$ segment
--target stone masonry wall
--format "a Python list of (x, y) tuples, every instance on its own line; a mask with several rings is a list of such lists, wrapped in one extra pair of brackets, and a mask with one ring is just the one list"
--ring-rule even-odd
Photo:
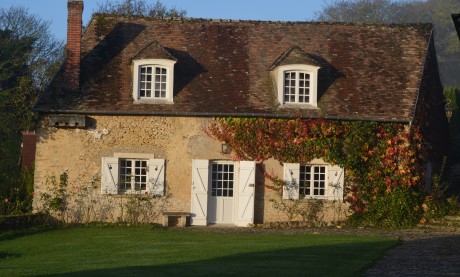
[[(40, 196), (44, 193), (49, 192), (50, 178), (54, 175), (58, 180), (60, 174), (67, 170), (69, 178), (69, 190), (75, 190), (75, 195), (81, 192), (81, 187), (92, 185), (84, 201), (89, 201), (103, 209), (103, 203), (114, 203), (120, 207), (133, 196), (121, 196), (101, 195), (101, 158), (112, 156), (116, 153), (137, 153), (154, 154), (155, 158), (161, 158), (166, 160), (166, 194), (170, 196), (165, 209), (177, 211), (190, 211), (191, 188), (192, 178), (192, 159), (230, 160), (232, 156), (221, 154), (221, 143), (204, 135), (202, 127), (210, 119), (204, 118), (177, 117), (132, 116), (88, 116), (87, 125), (85, 129), (48, 127), (47, 118), (43, 118), (37, 134), (37, 142), (35, 174), (35, 188), (34, 209), (41, 210), (43, 203)], [(275, 193), (264, 186), (269, 181), (264, 178), (259, 165), (257, 175), (255, 205), (255, 223), (261, 223), (273, 221), (282, 221), (286, 219), (285, 215), (274, 209), (272, 204), (269, 200), (278, 197)], [(270, 161), (264, 165), (267, 170), (278, 173), (282, 177), (282, 165), (276, 161)], [(334, 220), (335, 212), (331, 209), (326, 208), (324, 212), (324, 221)], [(93, 220), (117, 220), (119, 215), (110, 216), (99, 214), (99, 218), (93, 218)], [(71, 217), (68, 221), (75, 221)], [(83, 204), (73, 203), (78, 206)]]

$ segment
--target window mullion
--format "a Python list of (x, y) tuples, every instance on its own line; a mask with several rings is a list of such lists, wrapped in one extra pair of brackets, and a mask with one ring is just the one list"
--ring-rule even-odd
[(295, 96), (296, 102), (294, 103), (300, 103), (300, 94), (299, 90), (300, 84), (300, 73), (301, 72), (297, 71), (295, 73), (296, 82), (295, 89)]
[(311, 197), (314, 197), (315, 196), (314, 191), (314, 166), (310, 166), (310, 181), (309, 179), (310, 187), (310, 192), (309, 192)]
[(131, 189), (134, 193), (136, 190), (136, 164), (137, 160), (135, 159), (132, 160), (131, 169)]

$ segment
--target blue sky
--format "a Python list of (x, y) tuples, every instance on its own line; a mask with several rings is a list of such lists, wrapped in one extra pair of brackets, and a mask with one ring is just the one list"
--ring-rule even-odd
[[(174, 6), (177, 8), (186, 10), (189, 17), (253, 20), (292, 21), (305, 21), (312, 20), (316, 12), (320, 11), (328, 0), (220, 0), (162, 0), (161, 2), (170, 7)], [(67, 0), (0, 0), (0, 8), (8, 8), (14, 5), (24, 6), (29, 9), (29, 13), (38, 15), (45, 20), (51, 21), (50, 31), (59, 39), (65, 39), (67, 10)], [(84, 3), (83, 21), (85, 25), (89, 22), (91, 15), (98, 7), (98, 3), (105, 3), (107, 0), (85, 0)], [(155, 0), (146, 0), (149, 2), (155, 3)]]

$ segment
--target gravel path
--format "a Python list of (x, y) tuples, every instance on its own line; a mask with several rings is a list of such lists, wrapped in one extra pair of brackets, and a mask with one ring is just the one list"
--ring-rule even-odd
[(401, 245), (394, 248), (385, 253), (384, 257), (366, 272), (366, 276), (460, 276), (460, 232), (454, 231), (419, 233), (412, 233), (402, 234), (400, 238), (402, 242)]

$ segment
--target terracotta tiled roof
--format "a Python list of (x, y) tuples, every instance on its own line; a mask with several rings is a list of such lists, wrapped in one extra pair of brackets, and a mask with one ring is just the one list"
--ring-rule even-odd
[[(402, 121), (410, 121), (413, 117), (422, 78), (438, 78), (438, 76), (422, 76), (432, 37), (432, 25), (368, 25), (333, 23), (239, 21), (188, 19), (158, 19), (139, 17), (117, 17), (106, 15), (95, 15), (82, 36), (81, 93), (61, 91), (59, 73), (50, 90), (41, 99), (35, 109), (42, 112), (71, 112), (135, 114), (221, 115), (262, 116), (290, 116)], [(320, 66), (318, 92), (318, 109), (292, 109), (280, 108), (269, 68), (285, 59), (296, 59)], [(139, 58), (167, 58), (176, 60), (174, 86), (174, 104), (134, 104), (132, 97), (132, 60)]]

